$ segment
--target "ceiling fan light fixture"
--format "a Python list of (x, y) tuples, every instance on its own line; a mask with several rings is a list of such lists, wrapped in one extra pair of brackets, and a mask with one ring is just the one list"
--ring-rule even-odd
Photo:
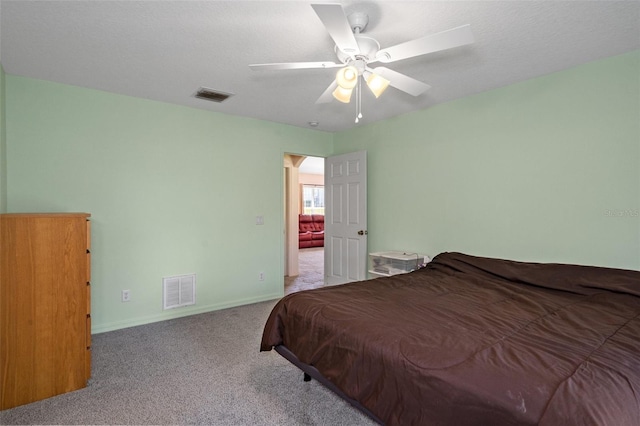
[(372, 73), (367, 76), (366, 81), (367, 85), (372, 92), (375, 96), (377, 98), (386, 90), (390, 83), (390, 81), (386, 79), (375, 73)]
[(334, 98), (341, 102), (346, 103), (350, 103), (350, 101), (353, 90), (352, 88), (347, 89), (340, 86), (338, 86), (333, 92), (333, 94)]
[(357, 83), (358, 77), (358, 73), (357, 69), (353, 66), (348, 66), (340, 69), (336, 74), (336, 81), (339, 87), (346, 89), (353, 89)]

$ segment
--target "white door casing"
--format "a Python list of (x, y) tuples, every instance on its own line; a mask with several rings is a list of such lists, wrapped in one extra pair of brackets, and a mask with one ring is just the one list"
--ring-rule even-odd
[(367, 263), (367, 173), (366, 150), (326, 158), (325, 166), (325, 285), (334, 285), (366, 279)]

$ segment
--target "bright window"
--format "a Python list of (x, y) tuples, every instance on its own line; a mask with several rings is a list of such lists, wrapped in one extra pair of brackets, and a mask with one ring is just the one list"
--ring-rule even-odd
[(324, 215), (324, 209), (325, 205), (324, 200), (324, 186), (316, 185), (303, 185), (303, 202), (304, 214), (319, 214)]

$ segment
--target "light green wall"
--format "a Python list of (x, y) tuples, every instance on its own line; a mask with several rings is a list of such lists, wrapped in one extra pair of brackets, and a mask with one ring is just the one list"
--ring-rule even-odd
[(587, 264), (640, 270), (640, 55), (637, 51), (444, 104), (425, 110), (337, 134), (334, 141), (337, 153), (366, 149), (368, 153), (368, 211), (369, 249), (373, 251), (398, 249), (423, 252), (432, 255), (445, 251), (459, 251), (477, 255), (523, 260)]
[(0, 62), (0, 213), (6, 212), (7, 204), (7, 172), (6, 149), (6, 131), (5, 86), (5, 72)]
[[(0, 73), (6, 84), (2, 89), (2, 114), (6, 116), (6, 154), (1, 177), (8, 211), (85, 211), (93, 214), (93, 256), (92, 299), (94, 333), (277, 297), (283, 295), (282, 156), (285, 152), (322, 156), (364, 149), (369, 153), (369, 250), (401, 249), (436, 254), (446, 250), (521, 260), (577, 263), (640, 269), (640, 52), (636, 51), (334, 135), (25, 78)], [(197, 307), (161, 311), (161, 277), (193, 272), (198, 273)], [(120, 290), (131, 289), (132, 302), (120, 303)], [(257, 214), (265, 217), (265, 226), (254, 225)], [(258, 281), (259, 271), (265, 272), (266, 281)]]
[[(12, 212), (82, 211), (92, 213), (92, 331), (98, 332), (205, 311), (280, 297), (283, 293), (282, 177), (284, 152), (325, 156), (332, 151), (332, 134), (221, 114), (42, 81), (7, 75), (7, 131), (9, 167), (8, 210)], [(197, 306), (162, 312), (162, 276), (197, 273)], [(120, 301), (122, 289), (131, 289), (131, 301), (125, 304)], [(257, 215), (264, 215), (265, 225), (255, 225)], [(265, 281), (257, 280), (260, 271), (265, 273)]]

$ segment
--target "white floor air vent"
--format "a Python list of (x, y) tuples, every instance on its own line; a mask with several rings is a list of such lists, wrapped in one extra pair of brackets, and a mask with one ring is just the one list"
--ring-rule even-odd
[(163, 308), (164, 310), (176, 308), (195, 304), (195, 294), (196, 274), (191, 274), (189, 275), (182, 275), (163, 278)]

